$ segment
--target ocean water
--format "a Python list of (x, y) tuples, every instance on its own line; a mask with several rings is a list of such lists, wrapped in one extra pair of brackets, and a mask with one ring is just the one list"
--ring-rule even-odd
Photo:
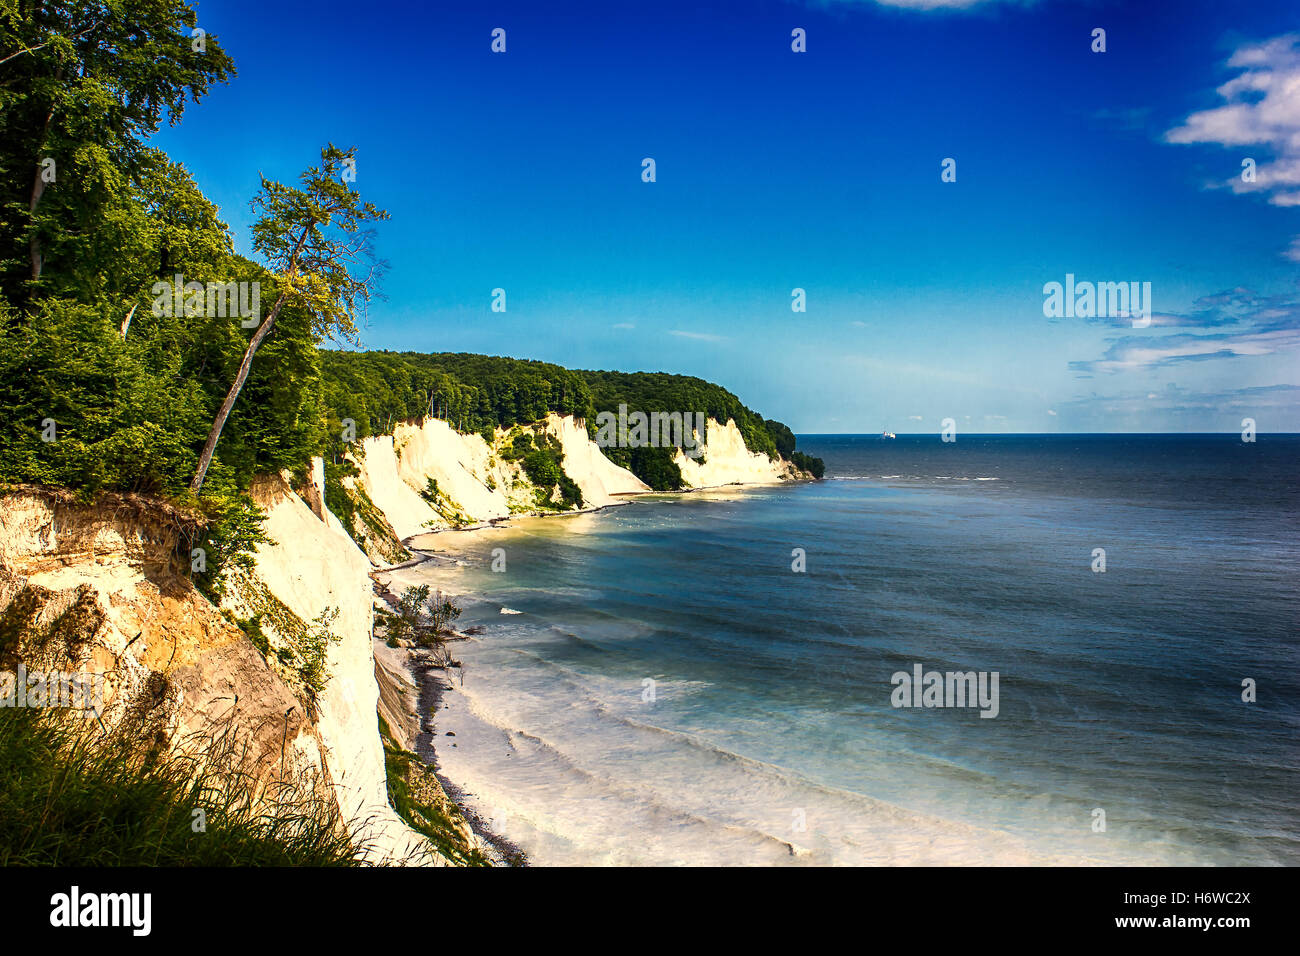
[[(483, 634), (455, 647), (466, 668), (435, 718), (438, 764), (483, 816), (539, 864), (1300, 864), (1300, 600), (1300, 436), (1127, 436), (964, 436), (947, 445), (936, 437), (802, 436), (799, 447), (827, 460), (827, 481), (644, 499), (596, 514), (518, 521), (510, 528), (434, 536), (444, 561), (400, 573), (399, 582), (429, 581), (461, 597), (463, 626), (482, 625)], [(983, 718), (979, 707), (894, 707), (893, 674), (921, 670), (998, 673), (998, 715)], [(793, 549), (804, 549), (806, 571), (792, 571)], [(1255, 681), (1257, 700), (1242, 701), (1244, 679)], [(492, 571), (493, 549), (502, 549), (505, 571)], [(1105, 550), (1105, 572), (1093, 571), (1097, 548)]]

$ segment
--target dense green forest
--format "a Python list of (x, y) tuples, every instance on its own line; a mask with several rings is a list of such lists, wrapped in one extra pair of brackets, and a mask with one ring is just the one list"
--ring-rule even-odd
[[(338, 460), (347, 449), (342, 439), (344, 419), (356, 424), (356, 437), (389, 433), (397, 422), (433, 415), (446, 419), (463, 433), (478, 432), (491, 442), (493, 428), (533, 423), (552, 412), (584, 418), (593, 437), (596, 432), (595, 415), (603, 411), (617, 412), (621, 403), (632, 411), (701, 412), (720, 422), (734, 419), (750, 451), (791, 459), (795, 454), (793, 433), (780, 422), (765, 420), (722, 387), (697, 378), (662, 373), (573, 371), (546, 362), (461, 353), (349, 352), (323, 349), (318, 357), (323, 378), (331, 460)], [(681, 477), (669, 448), (606, 448), (605, 455), (628, 468), (658, 491), (681, 488)], [(800, 455), (804, 467), (820, 475), (821, 461)]]
[[(254, 198), (253, 260), (235, 253), (229, 229), (185, 169), (148, 141), (236, 71), (216, 35), (207, 34), (201, 53), (190, 41), (195, 12), (179, 0), (136, 3), (7, 3), (0, 11), (0, 326), (0, 482), (62, 485), (90, 495), (103, 488), (186, 499), (243, 536), (250, 533), (246, 492), (254, 475), (288, 469), (301, 475), (313, 454), (337, 461), (344, 450), (343, 419), (355, 421), (357, 438), (390, 431), (398, 422), (437, 414), (467, 433), (533, 422), (552, 412), (586, 418), (625, 402), (631, 410), (704, 411), (721, 421), (733, 418), (753, 451), (794, 458), (793, 437), (781, 423), (766, 421), (721, 387), (693, 378), (658, 373), (578, 372), (541, 362), (474, 355), (350, 351), (370, 293), (370, 271), (358, 259), (365, 223), (385, 218), (336, 175), (351, 153), (328, 145), (294, 185), (265, 180)], [(669, 449), (610, 449), (610, 453), (658, 489), (680, 486)], [(261, 326), (213, 307), (211, 286), (258, 283)]]

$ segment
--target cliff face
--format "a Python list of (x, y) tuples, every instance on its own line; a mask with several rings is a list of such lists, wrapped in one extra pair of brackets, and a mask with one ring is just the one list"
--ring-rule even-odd
[(552, 414), (546, 419), (546, 430), (558, 440), (564, 453), (563, 466), (567, 474), (572, 478), (582, 491), (586, 507), (603, 507), (620, 501), (616, 496), (650, 491), (649, 487), (629, 471), (611, 462), (590, 438), (585, 427), (571, 416), (562, 417)]
[[(302, 497), (292, 491), (281, 477), (265, 477), (254, 485), (253, 497), (268, 517), (263, 529), (273, 542), (257, 548), (255, 580), (233, 586), (224, 604), (242, 617), (256, 611), (268, 592), (301, 622), (320, 622), (335, 636), (327, 657), (328, 682), (316, 701), (318, 730), (332, 775), (332, 787), (343, 816), (363, 839), (369, 861), (435, 862), (423, 840), (409, 830), (388, 804), (384, 756), (377, 725), (378, 688), (371, 645), (373, 600), (369, 558), (354, 544), (332, 513), (325, 509), (323, 520), (311, 508), (309, 499), (324, 500), (324, 490), (314, 479)], [(279, 619), (273, 615), (262, 627), (274, 631)]]
[[(344, 480), (383, 535), (362, 536), (368, 550), (361, 550), (330, 509), (321, 461), (313, 460), (308, 486), (294, 491), (281, 475), (257, 480), (251, 492), (267, 518), (253, 573), (228, 573), (221, 610), (193, 587), (184, 558), (196, 518), (158, 501), (107, 493), (89, 505), (60, 490), (16, 488), (0, 499), (0, 671), (24, 665), (106, 673), (104, 727), (109, 730), (128, 720), (145, 722), (158, 734), (179, 743), (224, 729), (248, 745), (245, 768), (263, 782), (294, 779), (333, 799), (363, 842), (370, 862), (442, 863), (447, 861), (390, 808), (377, 709), (385, 713), (401, 744), (409, 745), (414, 691), (391, 660), (378, 669), (372, 640), (374, 597), (369, 573), (375, 565), (390, 564), (398, 540), (431, 530), (499, 518), (535, 509), (538, 496), (519, 464), (500, 455), (510, 436), (499, 429), (491, 446), (480, 435), (459, 435), (445, 421), (429, 420), (418, 426), (400, 425), (393, 436), (367, 438), (355, 459), (359, 475)], [(551, 415), (533, 429), (551, 435), (563, 452), (563, 469), (582, 492), (584, 508), (604, 506), (649, 489), (631, 473), (609, 461), (576, 419)], [(703, 462), (676, 456), (690, 487), (778, 481), (800, 476), (788, 463), (748, 452), (735, 424), (710, 422)], [(324, 688), (310, 694), (274, 653), (260, 653), (237, 621), (257, 620), (272, 652), (308, 635), (328, 634)]]
[[(482, 523), (535, 509), (535, 489), (518, 462), (505, 460), (500, 453), (509, 433), (498, 428), (492, 447), (479, 434), (459, 434), (445, 421), (430, 418), (419, 425), (399, 424), (392, 435), (366, 438), (352, 459), (361, 474), (347, 483), (353, 489), (363, 491), (383, 515), (398, 539), (470, 523)], [(537, 428), (557, 438), (564, 453), (563, 469), (582, 491), (585, 507), (600, 507), (616, 502), (613, 496), (650, 490), (636, 476), (609, 461), (589, 438), (584, 426), (571, 417), (551, 415)]]
[(189, 518), (154, 501), (106, 494), (91, 506), (64, 492), (32, 489), (9, 492), (0, 502), (0, 670), (13, 670), (20, 660), (26, 668), (104, 674), (103, 728), (113, 732), (129, 719), (142, 731), (201, 748), (212, 736), (229, 732), (249, 748), (242, 768), (264, 784), (276, 779), (296, 779), (328, 789), (330, 777), (320, 736), (291, 688), (269, 667), (244, 634), (195, 589), (177, 561), (178, 541)]
[[(363, 491), (388, 523), (397, 539), (465, 524), (485, 522), (536, 509), (535, 489), (518, 463), (504, 460), (501, 454), (508, 432), (498, 429), (491, 447), (480, 434), (460, 435), (445, 421), (430, 418), (419, 425), (399, 424), (392, 435), (366, 438), (352, 459), (361, 474), (347, 483), (350, 489)], [(699, 458), (691, 459), (678, 449), (675, 458), (687, 487), (697, 489), (733, 484), (772, 483), (806, 477), (787, 461), (749, 451), (736, 424), (730, 420), (724, 425), (710, 419), (707, 426), (708, 442)], [(581, 490), (585, 509), (620, 503), (626, 496), (651, 491), (637, 476), (610, 461), (588, 434), (584, 424), (572, 417), (552, 414), (536, 427), (557, 439), (563, 454), (562, 468)], [(367, 546), (368, 554), (379, 565), (392, 563), (383, 550)]]
[(734, 421), (729, 420), (725, 426), (709, 418), (707, 425), (707, 444), (702, 455), (695, 459), (689, 458), (679, 449), (674, 458), (688, 487), (697, 489), (732, 484), (763, 484), (808, 477), (803, 475), (789, 462), (783, 459), (769, 459), (766, 455), (750, 451), (746, 446), (742, 435)]

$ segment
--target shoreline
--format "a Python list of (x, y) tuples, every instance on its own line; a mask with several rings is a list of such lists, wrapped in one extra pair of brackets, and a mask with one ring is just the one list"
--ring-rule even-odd
[(456, 691), (448, 671), (433, 665), (422, 655), (407, 652), (408, 671), (415, 680), (418, 691), (417, 702), (417, 732), (414, 742), (414, 752), (431, 770), (448, 799), (455, 805), (476, 836), (492, 851), (493, 864), (513, 867), (528, 866), (529, 862), (523, 850), (507, 838), (492, 829), (490, 823), (471, 807), (464, 789), (445, 775), (438, 760), (435, 742), (438, 736), (435, 716), (442, 707), (444, 693)]
[[(412, 738), (413, 751), (434, 775), (446, 796), (457, 808), (475, 835), (485, 846), (495, 866), (533, 866), (522, 848), (492, 829), (491, 824), (472, 805), (466, 790), (442, 771), (437, 752), (437, 713), (443, 708), (444, 694), (455, 691), (448, 668), (434, 667), (418, 648), (396, 648), (403, 670), (415, 687), (417, 701)], [(471, 535), (506, 528), (515, 519), (530, 520), (593, 514), (628, 505), (643, 497), (673, 497), (700, 493), (780, 486), (791, 482), (778, 481), (757, 483), (736, 482), (725, 485), (685, 489), (673, 492), (646, 491), (619, 493), (622, 500), (599, 506), (563, 512), (533, 512), (511, 515), (457, 528), (433, 529), (409, 536), (400, 542), (413, 556), (397, 564), (374, 568), (369, 572), (374, 598), (392, 609), (399, 597), (391, 588), (392, 578), (381, 580), (381, 576), (429, 565), (455, 567), (460, 563), (450, 554), (430, 549), (423, 539), (458, 533)], [(469, 635), (460, 635), (463, 640), (474, 639)], [(817, 479), (795, 479), (800, 483)], [(383, 643), (375, 634), (374, 641)]]
[[(434, 665), (424, 650), (416, 647), (388, 647), (378, 635), (372, 635), (376, 656), (382, 644), (389, 662), (396, 664), (415, 689), (415, 707), (404, 714), (411, 752), (432, 772), (447, 799), (454, 805), (495, 866), (528, 866), (527, 856), (520, 847), (492, 829), (488, 822), (471, 807), (464, 790), (441, 771), (435, 744), (437, 737), (436, 715), (443, 705), (443, 694), (455, 690), (448, 669)], [(441, 561), (437, 554), (411, 548), (418, 555), (399, 564), (369, 572), (374, 598), (392, 609), (398, 598), (389, 586), (391, 581), (380, 580), (379, 575)]]

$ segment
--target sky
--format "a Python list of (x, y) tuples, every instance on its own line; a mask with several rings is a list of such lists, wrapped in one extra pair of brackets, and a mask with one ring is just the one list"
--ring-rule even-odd
[[(356, 188), (393, 216), (377, 230), (377, 252), (390, 265), (361, 334), (365, 348), (480, 352), (552, 361), (569, 367), (675, 372), (713, 380), (798, 432), (937, 432), (946, 417), (968, 432), (1239, 431), (1248, 416), (1261, 432), (1300, 431), (1300, 10), (1294, 0), (1106, 2), (1075, 0), (767, 0), (726, 3), (408, 2), (196, 0), (199, 26), (218, 37), (239, 73), (153, 139), (190, 170), (231, 228), (238, 251), (250, 254), (250, 200), (262, 176), (290, 181), (329, 143), (358, 147)], [(1151, 283), (1149, 317), (1045, 316), (1045, 285), (1090, 282)], [(496, 29), (505, 30), (505, 52), (491, 50)], [(493, 311), (494, 289), (504, 289), (505, 312)]]

